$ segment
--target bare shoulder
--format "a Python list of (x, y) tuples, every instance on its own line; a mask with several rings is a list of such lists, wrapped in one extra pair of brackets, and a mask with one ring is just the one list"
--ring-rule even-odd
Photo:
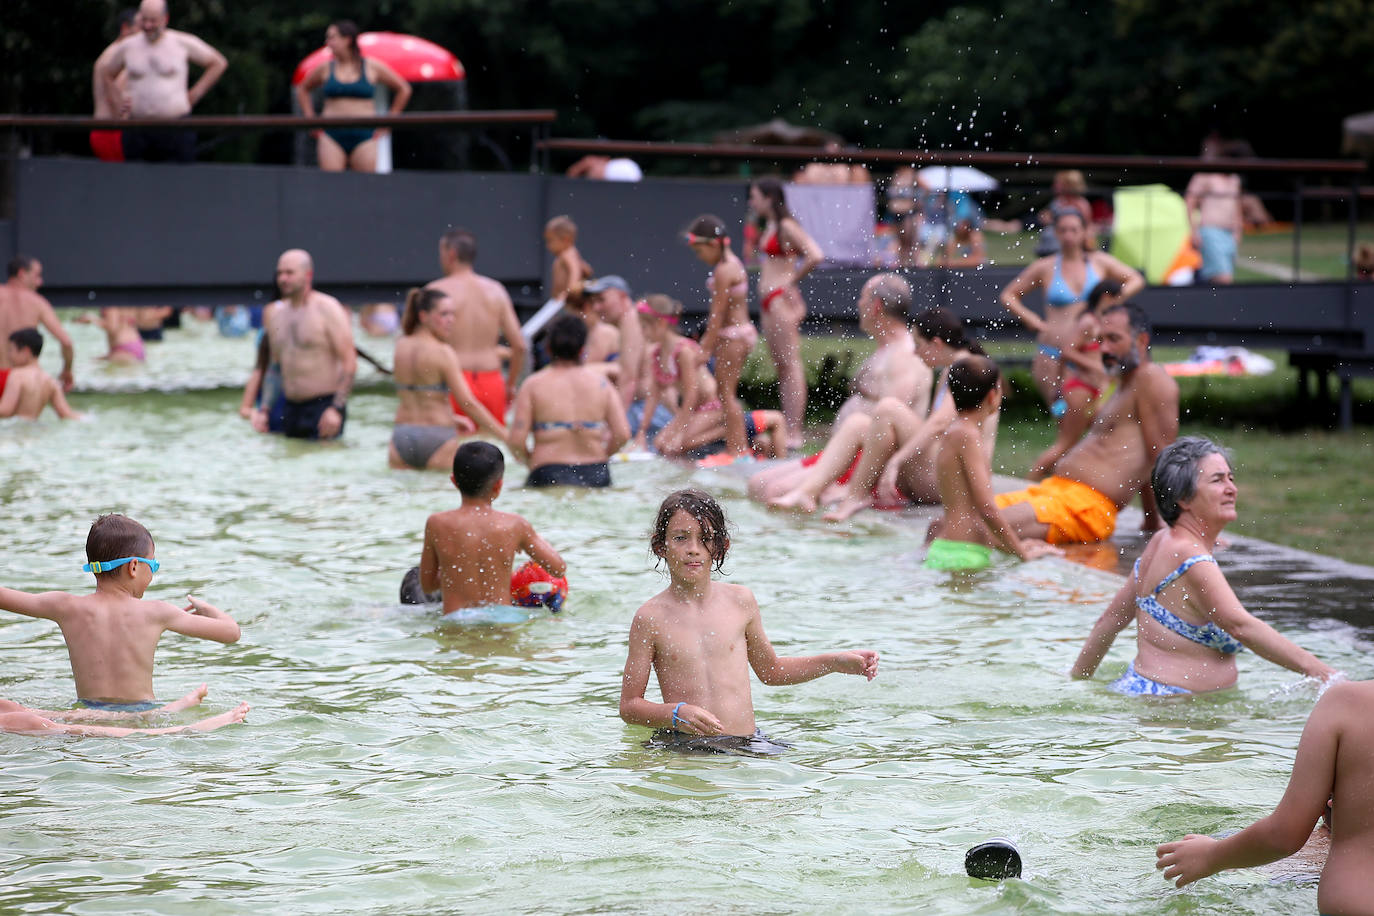
[(746, 586), (730, 583), (714, 582), (712, 587), (715, 592), (726, 600), (746, 610), (755, 611), (759, 608), (757, 599), (751, 589)]
[(477, 275), (477, 282), (484, 295), (493, 301), (505, 303), (510, 301), (509, 294), (504, 284), (493, 278), (483, 275)]
[(1141, 366), (1137, 371), (1137, 388), (1141, 391), (1147, 391), (1158, 396), (1176, 396), (1178, 391), (1178, 384), (1159, 363), (1150, 362)]

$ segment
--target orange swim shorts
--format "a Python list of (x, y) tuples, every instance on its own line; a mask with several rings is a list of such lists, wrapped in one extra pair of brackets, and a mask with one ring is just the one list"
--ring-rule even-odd
[(1047, 540), (1053, 544), (1088, 543), (1100, 541), (1110, 537), (1114, 530), (1118, 508), (1109, 498), (1085, 484), (1062, 477), (1051, 477), (1022, 490), (997, 495), (995, 499), (999, 509), (1025, 502), (1030, 504), (1038, 521), (1049, 526)]
[[(505, 425), (507, 402), (505, 379), (503, 373), (498, 370), (475, 372), (463, 370), (463, 376), (476, 400), (488, 409), (499, 424)], [(449, 398), (453, 412), (457, 415), (466, 416), (450, 392)]]

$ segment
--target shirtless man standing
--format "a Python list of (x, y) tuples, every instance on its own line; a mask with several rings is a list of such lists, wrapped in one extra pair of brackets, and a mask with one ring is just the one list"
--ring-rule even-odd
[[(165, 0), (142, 0), (137, 17), (140, 32), (115, 45), (100, 68), (107, 95), (120, 113), (136, 118), (175, 119), (185, 117), (227, 70), (227, 60), (211, 46), (193, 35), (167, 28), (168, 14)], [(123, 131), (123, 154), (128, 160), (192, 162), (195, 157), (195, 132), (188, 130), (146, 130), (131, 129)], [(205, 68), (197, 82), (187, 90), (189, 63)], [(127, 90), (123, 92), (116, 82), (121, 73), (127, 74)]]
[[(880, 401), (889, 397), (899, 400), (924, 417), (931, 397), (933, 373), (917, 354), (915, 342), (907, 325), (912, 296), (910, 283), (895, 273), (882, 273), (871, 278), (862, 286), (857, 305), (860, 327), (874, 338), (879, 346), (854, 375), (851, 395), (840, 408), (832, 427), (836, 431), (852, 416), (872, 416)], [(796, 490), (806, 478), (810, 465), (796, 459), (753, 475), (749, 482), (749, 494), (756, 499), (772, 502)]]
[[(283, 298), (266, 307), (262, 322), (270, 344), (270, 361), (280, 364), (282, 385), (286, 399), (283, 431), (288, 437), (330, 439), (341, 435), (346, 417), (346, 407), (356, 371), (356, 355), (349, 312), (333, 297), (313, 289), (313, 263), (308, 252), (294, 248), (281, 254), (276, 269), (276, 281)], [(252, 424), (258, 432), (268, 432), (268, 411), (260, 407), (254, 410)]]
[[(467, 229), (455, 228), (444, 233), (439, 242), (439, 260), (445, 276), (428, 284), (427, 288), (441, 290), (456, 304), (458, 312), (448, 341), (458, 355), (465, 379), (477, 399), (504, 425), (509, 400), (514, 396), (525, 364), (527, 347), (509, 295), (500, 282), (476, 273), (473, 266), (477, 252), (475, 235)], [(501, 371), (503, 350), (500, 344), (503, 337), (509, 350), (509, 362), (504, 378)], [(455, 414), (463, 415), (456, 402), (450, 401)]]
[[(65, 392), (73, 388), (72, 366), (74, 353), (71, 339), (59, 321), (50, 303), (37, 292), (43, 281), (42, 264), (35, 258), (20, 253), (8, 263), (8, 280), (0, 289), (0, 343), (8, 339), (10, 334), (22, 328), (43, 326), (58, 340), (62, 350), (63, 366), (59, 379)], [(0, 345), (0, 394), (4, 388), (4, 371), (11, 366), (6, 348)]]
[[(111, 119), (122, 117), (110, 98), (102, 71), (118, 44), (138, 31), (137, 13), (131, 9), (124, 9), (117, 16), (118, 36), (98, 57), (93, 67), (92, 89), (93, 95), (93, 118)], [(92, 152), (103, 161), (123, 161), (122, 132), (118, 130), (92, 130), (89, 137)], [(122, 74), (115, 82), (117, 90), (122, 94), (127, 92), (127, 76)]]
[(619, 275), (608, 275), (587, 282), (582, 289), (591, 307), (602, 320), (615, 326), (620, 331), (620, 344), (616, 362), (620, 365), (617, 387), (622, 402), (628, 408), (637, 401), (642, 402), (647, 395), (643, 380), (645, 346), (639, 318), (633, 303), (628, 283)]
[(1162, 367), (1149, 361), (1150, 324), (1144, 312), (1131, 303), (1108, 308), (1101, 316), (1103, 360), (1109, 371), (1117, 372), (1120, 387), (1100, 410), (1086, 436), (1055, 465), (1056, 475), (1024, 490), (997, 495), (996, 504), (1019, 538), (1041, 538), (1052, 544), (1095, 542), (1112, 536), (1118, 511), (1140, 493), (1145, 513), (1145, 530), (1152, 530), (1161, 526), (1148, 480), (1159, 452), (1175, 440), (1178, 430), (1178, 386)]

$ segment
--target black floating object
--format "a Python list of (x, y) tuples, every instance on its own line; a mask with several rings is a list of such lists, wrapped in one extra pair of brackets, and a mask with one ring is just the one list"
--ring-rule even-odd
[(419, 567), (411, 567), (403, 578), (400, 590), (400, 600), (402, 604), (428, 604), (442, 602), (442, 592), (425, 593), (420, 584), (420, 574)]
[(965, 869), (968, 876), (979, 879), (997, 881), (1020, 877), (1022, 872), (1022, 864), (1019, 852), (1012, 842), (1004, 838), (993, 838), (968, 850), (965, 856)]

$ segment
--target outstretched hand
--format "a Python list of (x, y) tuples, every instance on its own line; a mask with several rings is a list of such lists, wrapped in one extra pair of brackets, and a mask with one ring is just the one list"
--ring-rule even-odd
[(840, 669), (843, 673), (862, 675), (869, 681), (873, 680), (877, 675), (879, 662), (879, 654), (871, 650), (855, 650), (840, 653), (842, 665)]
[(188, 594), (187, 597), (188, 604), (183, 610), (189, 613), (197, 613), (203, 616), (212, 616), (206, 613), (206, 608), (213, 608), (208, 603)]
[(1216, 870), (1209, 862), (1218, 841), (1213, 837), (1189, 834), (1180, 840), (1158, 846), (1156, 868), (1163, 871), (1164, 878), (1174, 882), (1178, 888), (1213, 874)]

